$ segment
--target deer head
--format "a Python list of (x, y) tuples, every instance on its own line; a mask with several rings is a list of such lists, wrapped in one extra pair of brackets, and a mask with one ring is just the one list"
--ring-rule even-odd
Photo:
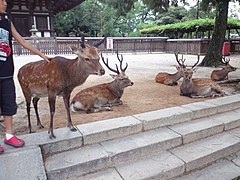
[(224, 69), (229, 72), (235, 71), (237, 68), (234, 67), (229, 64), (230, 60), (230, 58), (222, 57), (222, 61), (221, 61), (224, 65), (223, 69)]
[[(120, 61), (120, 66), (119, 66), (116, 64), (115, 63), (116, 69), (111, 68), (108, 63), (108, 59), (107, 57), (106, 62), (102, 54), (101, 55), (102, 60), (103, 62), (109, 70), (117, 74), (118, 75), (110, 74), (113, 79), (123, 88), (128, 86), (132, 86), (134, 84), (129, 78), (126, 74), (125, 72), (128, 66), (128, 63), (126, 63), (126, 65), (123, 69), (123, 58), (122, 54), (120, 59), (119, 55), (117, 51), (117, 56), (119, 63)], [(119, 70), (120, 68), (120, 72)]]
[(187, 65), (184, 65), (184, 60), (183, 63), (183, 68), (184, 66), (183, 71), (183, 76), (184, 80), (189, 81), (191, 80), (193, 74), (196, 70), (196, 68), (195, 68), (199, 62), (200, 58), (199, 54), (198, 57), (197, 61), (194, 65), (189, 68), (187, 68)]

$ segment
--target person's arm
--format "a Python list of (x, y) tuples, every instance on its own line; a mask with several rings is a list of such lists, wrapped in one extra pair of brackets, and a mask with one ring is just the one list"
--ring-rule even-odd
[(34, 53), (38, 55), (48, 62), (49, 62), (49, 60), (47, 56), (45, 55), (40, 51), (34, 47), (21, 36), (17, 31), (15, 27), (11, 21), (11, 28), (12, 34), (15, 40), (19, 43), (24, 47)]

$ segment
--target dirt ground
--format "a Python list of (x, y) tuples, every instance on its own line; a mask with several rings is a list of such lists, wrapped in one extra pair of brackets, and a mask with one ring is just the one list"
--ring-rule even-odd
[[(179, 95), (179, 87), (181, 83), (181, 79), (178, 86), (168, 86), (160, 84), (155, 82), (155, 76), (159, 71), (158, 67), (154, 69), (147, 74), (143, 72), (139, 73), (139, 71), (131, 71), (128, 75), (130, 79), (134, 82), (134, 85), (125, 89), (122, 99), (124, 105), (118, 106), (114, 106), (112, 111), (88, 114), (82, 111), (76, 112), (71, 112), (72, 121), (74, 125), (109, 119), (119, 117), (127, 116), (150, 111), (171, 107), (177, 106), (194, 102), (208, 100), (206, 99), (194, 99), (182, 96)], [(27, 126), (27, 116), (25, 102), (23, 98), (20, 100), (18, 100), (18, 113), (14, 116), (14, 120), (13, 127), (15, 134), (24, 134), (28, 133)], [(37, 132), (42, 131), (48, 130), (49, 124), (49, 111), (48, 102), (47, 98), (42, 98), (39, 102), (39, 112), (42, 123), (45, 127), (42, 129), (38, 129), (36, 125), (36, 118), (35, 113), (33, 108), (31, 108), (31, 118), (32, 126), (33, 130)], [(66, 112), (62, 98), (58, 96), (56, 103), (56, 111), (54, 117), (54, 129), (68, 126), (67, 125), (67, 121)], [(74, 89), (72, 93), (72, 97), (79, 91), (84, 88), (104, 82), (109, 82), (113, 80), (107, 75), (103, 77), (90, 76), (84, 85), (82, 85)], [(3, 136), (4, 130), (3, 123), (0, 123), (0, 136)], [(227, 90), (234, 88), (230, 84), (229, 87), (223, 87)], [(201, 74), (201, 69), (198, 73)], [(235, 76), (239, 74), (238, 72)], [(171, 71), (175, 71), (174, 69)]]

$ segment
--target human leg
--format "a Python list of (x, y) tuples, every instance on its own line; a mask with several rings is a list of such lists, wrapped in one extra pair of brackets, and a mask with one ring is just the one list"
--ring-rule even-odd
[(24, 141), (19, 139), (15, 136), (13, 134), (12, 127), (13, 119), (13, 115), (16, 114), (17, 109), (16, 100), (15, 87), (13, 79), (5, 79), (7, 80), (2, 80), (1, 87), (1, 105), (2, 113), (1, 111), (4, 121), (6, 134), (4, 138), (4, 143), (5, 143), (14, 147), (21, 147), (24, 145)]

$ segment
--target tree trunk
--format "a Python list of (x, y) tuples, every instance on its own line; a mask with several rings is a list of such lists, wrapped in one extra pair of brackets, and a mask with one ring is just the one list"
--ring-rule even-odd
[(221, 62), (222, 56), (222, 47), (225, 39), (225, 35), (227, 27), (228, 10), (229, 0), (217, 0), (216, 3), (216, 15), (215, 24), (212, 36), (212, 39), (210, 40), (208, 48), (207, 53), (200, 65), (201, 66), (217, 66)]

